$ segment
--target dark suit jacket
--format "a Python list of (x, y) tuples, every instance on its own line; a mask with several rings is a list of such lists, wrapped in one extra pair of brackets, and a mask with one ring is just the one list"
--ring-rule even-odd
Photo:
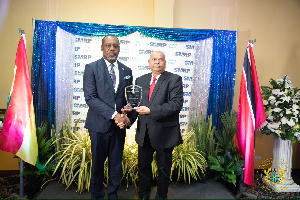
[(182, 78), (178, 75), (165, 71), (161, 75), (157, 81), (156, 85), (153, 92), (149, 104), (148, 102), (149, 90), (152, 73), (146, 74), (136, 79), (136, 85), (142, 86), (142, 100), (139, 106), (146, 106), (150, 108), (150, 115), (139, 115), (137, 127), (136, 137), (136, 141), (139, 146), (143, 146), (145, 134), (147, 129), (149, 135), (152, 147), (157, 150), (174, 147), (182, 143), (182, 139), (180, 131), (179, 116), (179, 112), (181, 111), (183, 104), (183, 95)]
[[(119, 77), (119, 83), (118, 88), (116, 93), (115, 93), (111, 79), (104, 58), (100, 59), (87, 65), (86, 64), (83, 79), (83, 87), (84, 95), (86, 102), (89, 107), (86, 120), (85, 127), (89, 130), (97, 132), (107, 132), (111, 125), (114, 121), (110, 119), (113, 114), (115, 110), (115, 104), (116, 106), (116, 110), (121, 114), (121, 109), (126, 105), (125, 92), (125, 87), (132, 84), (132, 73), (131, 69), (126, 66), (118, 61)], [(125, 131), (124, 129), (120, 131)]]

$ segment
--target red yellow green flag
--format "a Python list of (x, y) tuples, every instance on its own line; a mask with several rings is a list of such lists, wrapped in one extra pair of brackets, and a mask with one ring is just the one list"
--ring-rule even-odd
[(29, 69), (24, 39), (25, 38), (21, 37), (18, 47), (16, 55), (15, 65), (14, 76), (10, 93), (9, 98), (8, 106), (6, 112), (2, 130), (0, 134), (0, 150), (12, 153), (16, 155), (25, 161), (33, 165), (36, 165), (38, 154), (38, 147), (36, 134), (35, 117), (33, 103), (33, 98), (31, 86)]

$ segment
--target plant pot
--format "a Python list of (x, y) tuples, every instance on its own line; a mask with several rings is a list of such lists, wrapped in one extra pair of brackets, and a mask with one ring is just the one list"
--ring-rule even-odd
[[(282, 182), (275, 183), (273, 182), (269, 183), (265, 182), (266, 184), (276, 192), (300, 192), (300, 186), (295, 183), (294, 182), (291, 175), (292, 167), (293, 144), (294, 143), (290, 140), (283, 140), (280, 138), (278, 139), (274, 138), (273, 153), (272, 165), (272, 169), (276, 172), (272, 174), (278, 175)], [(265, 179), (262, 180), (266, 181)]]

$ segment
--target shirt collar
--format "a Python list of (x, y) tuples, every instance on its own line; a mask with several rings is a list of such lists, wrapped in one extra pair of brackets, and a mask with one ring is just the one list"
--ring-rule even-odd
[[(156, 75), (156, 80), (158, 80), (161, 75), (160, 73), (157, 77)], [(151, 74), (152, 75), (151, 80), (152, 81), (154, 76), (155, 75)]]
[[(111, 63), (109, 62), (105, 59), (104, 60), (108, 68), (110, 67)], [(117, 61), (111, 64), (114, 64), (114, 68), (118, 69), (118, 62)]]

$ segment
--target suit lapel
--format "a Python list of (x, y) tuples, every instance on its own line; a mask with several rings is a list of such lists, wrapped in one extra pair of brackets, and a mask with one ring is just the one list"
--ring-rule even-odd
[(167, 73), (165, 72), (163, 73), (162, 73), (157, 81), (157, 82), (154, 89), (152, 94), (151, 97), (149, 104), (151, 104), (157, 93), (159, 89), (162, 85), (162, 84), (166, 78)]
[(117, 93), (119, 93), (121, 88), (123, 88), (122, 85), (123, 84), (125, 80), (124, 79), (125, 74), (125, 70), (122, 66), (121, 68), (121, 64), (118, 62), (119, 77), (119, 83), (117, 91)]

